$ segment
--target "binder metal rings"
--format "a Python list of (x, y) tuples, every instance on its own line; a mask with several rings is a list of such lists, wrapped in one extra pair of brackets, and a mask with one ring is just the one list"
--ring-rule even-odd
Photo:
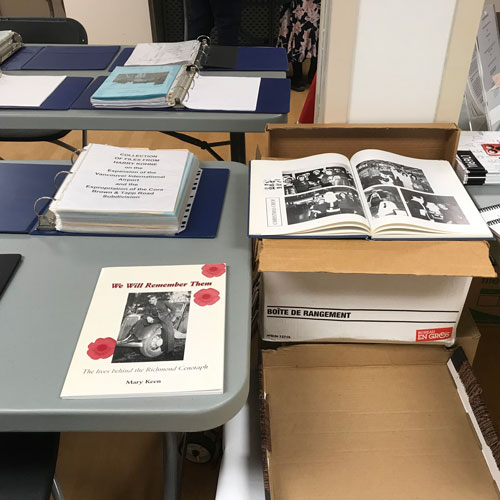
[(59, 171), (55, 176), (53, 182), (54, 182), (54, 186), (57, 190), (60, 186), (57, 185), (57, 179), (60, 174), (70, 174), (73, 172), (66, 170), (61, 170), (63, 171)]
[[(70, 160), (73, 166), (74, 162), (75, 163), (77, 155), (78, 156), (83, 150), (84, 149), (79, 149), (75, 151), (71, 154)], [(76, 154), (76, 157), (75, 156)], [(57, 178), (57, 175), (56, 176)], [(54, 180), (55, 182), (55, 179)]]
[(206, 35), (201, 35), (197, 37), (197, 40), (203, 44), (210, 44), (210, 37)]
[(37, 199), (34, 203), (33, 208), (35, 214), (38, 219), (37, 230), (51, 230), (55, 229), (55, 217), (53, 213), (49, 210), (44, 214), (39, 213), (37, 209), (37, 205), (39, 201), (44, 200), (49, 200), (56, 201), (53, 197), (46, 196), (42, 196)]

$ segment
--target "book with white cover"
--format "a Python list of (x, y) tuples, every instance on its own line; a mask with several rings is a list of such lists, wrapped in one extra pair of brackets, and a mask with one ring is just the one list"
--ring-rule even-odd
[(84, 398), (210, 394), (223, 393), (226, 283), (226, 264), (129, 267), (102, 268), (61, 393), (61, 398)]
[(380, 239), (491, 239), (492, 235), (450, 164), (442, 160), (424, 160), (406, 157), (378, 150), (363, 150), (352, 156), (351, 160), (340, 154), (328, 153), (295, 160), (276, 161), (272, 160), (251, 161), (250, 174), (249, 235), (257, 237), (312, 237), (316, 238), (357, 237)]

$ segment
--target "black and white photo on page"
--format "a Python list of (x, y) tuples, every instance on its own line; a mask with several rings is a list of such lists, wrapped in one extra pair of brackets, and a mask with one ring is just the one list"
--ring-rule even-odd
[(443, 196), (401, 189), (402, 194), (411, 217), (444, 224), (452, 224), (467, 225), (469, 222), (463, 212), (456, 200), (453, 196)]
[(379, 218), (392, 215), (407, 216), (408, 214), (406, 210), (405, 205), (399, 191), (396, 187), (388, 185), (376, 186), (368, 188), (364, 192), (370, 211), (371, 216), (374, 218)]
[(421, 169), (383, 160), (375, 160), (362, 161), (356, 167), (362, 186), (364, 190), (375, 185), (385, 185), (432, 193), (433, 191), (427, 178)]
[(300, 171), (284, 171), (282, 174), (283, 186), (285, 195), (292, 195), (307, 192), (317, 188), (333, 186), (345, 186), (356, 187), (352, 176), (344, 166), (337, 165), (335, 166), (327, 166), (310, 170)]
[(116, 348), (112, 359), (112, 363), (123, 363), (153, 361), (178, 361), (184, 359), (185, 346), (187, 337), (191, 292), (174, 292), (140, 293), (129, 293), (117, 338)]
[(358, 193), (355, 189), (348, 187), (331, 187), (319, 188), (294, 195), (286, 196), (285, 201), (287, 220), (288, 225), (320, 219), (324, 217), (343, 214), (356, 214), (364, 217), (364, 213)]

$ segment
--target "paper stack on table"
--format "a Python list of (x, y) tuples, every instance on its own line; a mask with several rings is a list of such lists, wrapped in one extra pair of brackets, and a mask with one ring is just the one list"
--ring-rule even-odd
[(156, 150), (123, 148), (97, 144), (90, 144), (83, 151), (62, 184), (49, 208), (49, 212), (55, 219), (55, 226), (58, 231), (85, 233), (146, 234), (166, 235), (179, 233), (185, 229), (201, 175), (198, 159), (187, 150)]
[(40, 76), (8, 75), (0, 72), (0, 106), (5, 107), (40, 107), (43, 103), (57, 88), (67, 76)]

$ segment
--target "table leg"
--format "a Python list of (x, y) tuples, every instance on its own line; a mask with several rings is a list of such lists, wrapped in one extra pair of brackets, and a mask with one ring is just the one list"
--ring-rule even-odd
[(181, 481), (184, 455), (184, 451), (185, 433), (166, 432), (163, 436), (163, 454), (164, 476), (164, 500), (178, 500), (180, 497)]
[(246, 164), (245, 136), (245, 132), (231, 132), (230, 135), (231, 160), (232, 161), (241, 163)]

